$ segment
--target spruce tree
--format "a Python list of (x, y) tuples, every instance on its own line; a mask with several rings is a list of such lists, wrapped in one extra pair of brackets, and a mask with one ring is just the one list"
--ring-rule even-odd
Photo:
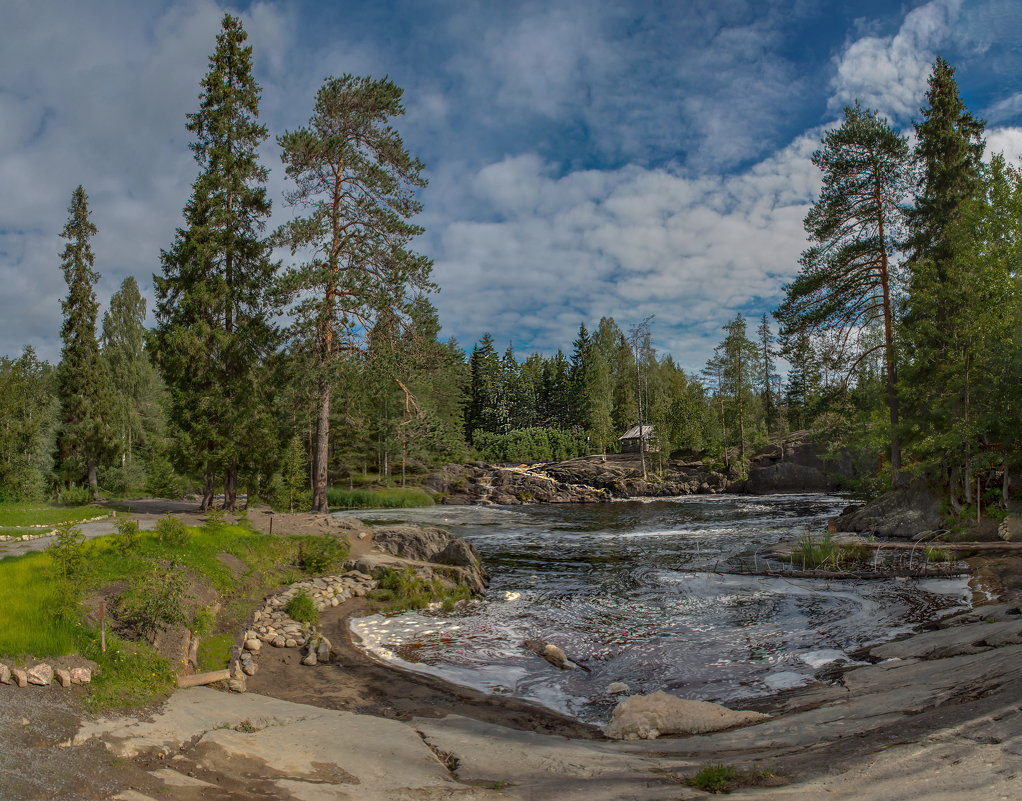
[(146, 331), (144, 325), (146, 305), (135, 278), (128, 276), (111, 298), (109, 308), (103, 317), (102, 332), (102, 351), (117, 393), (115, 406), (117, 435), (120, 441), (121, 461), (127, 478), (132, 475), (133, 460), (138, 449), (144, 445), (146, 430), (154, 427), (161, 414), (158, 379), (146, 348)]
[(259, 425), (262, 398), (255, 371), (274, 346), (275, 331), (269, 320), (274, 266), (268, 259), (269, 247), (261, 235), (271, 208), (264, 186), (268, 172), (258, 161), (258, 148), (268, 134), (258, 120), (260, 90), (253, 77), (251, 47), (244, 45), (247, 36), (238, 18), (225, 14), (202, 86), (199, 111), (188, 115), (188, 129), (196, 137), (191, 146), (200, 170), (184, 212), (185, 227), (178, 229), (172, 248), (162, 253), (162, 276), (156, 277), (158, 358), (171, 395), (171, 422), (176, 430), (180, 461), (203, 474), (202, 510), (210, 507), (218, 479), (222, 479), (227, 510), (235, 507), (240, 467), (249, 436)]
[[(878, 349), (885, 356), (888, 411), (891, 425), (890, 442), (892, 481), (898, 484), (901, 464), (895, 325), (897, 295), (892, 258), (904, 230), (903, 202), (910, 187), (909, 148), (905, 138), (895, 133), (876, 112), (856, 105), (844, 109), (844, 124), (825, 135), (822, 148), (813, 154), (813, 163), (823, 171), (823, 189), (803, 222), (813, 245), (802, 253), (800, 274), (785, 288), (786, 298), (775, 314), (782, 324), (782, 337), (837, 331), (837, 362), (850, 364), (848, 373)], [(861, 351), (858, 333), (874, 324), (881, 324), (885, 336), (875, 347)], [(854, 361), (845, 357), (855, 351)]]
[(63, 345), (58, 375), (58, 391), (61, 405), (60, 456), (65, 473), (84, 474), (94, 501), (99, 499), (97, 468), (117, 452), (112, 428), (113, 408), (113, 391), (107, 367), (101, 356), (96, 333), (98, 309), (94, 286), (100, 277), (94, 268), (94, 256), (90, 242), (97, 230), (91, 221), (87, 195), (81, 185), (73, 193), (67, 223), (61, 235), (67, 241), (61, 257), (68, 294), (62, 305), (64, 319), (61, 331)]
[(983, 354), (975, 337), (976, 312), (982, 303), (983, 282), (972, 255), (982, 246), (969, 214), (982, 189), (983, 122), (969, 114), (959, 94), (952, 66), (938, 57), (929, 80), (928, 107), (923, 110), (923, 121), (916, 125), (917, 143), (915, 150), (918, 178), (915, 206), (909, 215), (909, 283), (903, 329), (910, 361), (906, 364), (906, 385), (909, 392), (909, 431), (916, 454), (929, 464), (961, 471), (967, 497), (971, 490), (971, 456), (976, 435), (973, 396)]
[(309, 212), (282, 227), (276, 238), (292, 250), (312, 252), (312, 258), (288, 272), (285, 285), (298, 299), (292, 308), (297, 336), (314, 343), (317, 360), (314, 378), (318, 395), (315, 445), (313, 451), (313, 511), (327, 511), (327, 500), (331, 389), (340, 353), (366, 351), (365, 334), (375, 327), (380, 315), (392, 315), (400, 321), (409, 315), (415, 295), (430, 288), (431, 262), (408, 247), (422, 229), (408, 220), (421, 210), (414, 192), (425, 185), (422, 163), (410, 155), (390, 121), (403, 114), (402, 90), (391, 81), (346, 75), (327, 79), (316, 95), (314, 111), (307, 127), (287, 132), (278, 138), (287, 174), (297, 186), (288, 196), (288, 202)]

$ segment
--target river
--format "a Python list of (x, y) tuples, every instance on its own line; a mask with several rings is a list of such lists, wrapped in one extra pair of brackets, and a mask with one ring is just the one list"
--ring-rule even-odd
[[(722, 494), (583, 505), (499, 507), (439, 506), (415, 509), (361, 511), (352, 515), (371, 522), (416, 522), (440, 526), (475, 545), (492, 577), (486, 600), (454, 614), (412, 612), (388, 617), (373, 615), (352, 622), (352, 631), (362, 647), (379, 658), (481, 690), (525, 698), (590, 722), (605, 722), (616, 700), (605, 691), (611, 682), (626, 682), (632, 695), (663, 690), (687, 698), (725, 702), (809, 683), (820, 668), (850, 661), (849, 652), (893, 637), (970, 603), (966, 578), (868, 581), (773, 578), (712, 573), (724, 561), (824, 527), (825, 519), (839, 512), (848, 499), (824, 495), (739, 496)], [(560, 671), (521, 645), (526, 638), (553, 642), (590, 670)]]

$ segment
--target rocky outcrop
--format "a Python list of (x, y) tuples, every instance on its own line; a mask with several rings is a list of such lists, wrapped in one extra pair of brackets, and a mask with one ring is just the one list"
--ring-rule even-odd
[(434, 527), (409, 525), (393, 525), (374, 529), (374, 544), (382, 553), (369, 553), (360, 558), (356, 564), (360, 570), (371, 573), (386, 569), (404, 570), (410, 567), (421, 577), (430, 578), (435, 575), (446, 581), (467, 585), (476, 595), (485, 592), (488, 576), (476, 551), (471, 545), (442, 529)]
[(923, 484), (915, 484), (909, 487), (894, 490), (861, 507), (846, 509), (833, 523), (838, 532), (860, 532), (878, 536), (911, 539), (922, 534), (946, 529), (947, 522), (942, 512), (940, 499), (935, 491)]
[(824, 446), (809, 441), (810, 432), (800, 431), (787, 436), (783, 442), (767, 446), (752, 459), (746, 480), (732, 486), (732, 491), (753, 494), (827, 492), (837, 490), (843, 482), (865, 475), (869, 472), (868, 466), (858, 463), (851, 453), (846, 451), (833, 455), (827, 454)]
[(655, 739), (662, 735), (681, 734), (700, 734), (728, 729), (766, 720), (770, 716), (752, 711), (735, 711), (714, 703), (684, 699), (660, 691), (650, 695), (630, 697), (619, 703), (613, 711), (611, 723), (603, 730), (608, 738), (622, 740)]

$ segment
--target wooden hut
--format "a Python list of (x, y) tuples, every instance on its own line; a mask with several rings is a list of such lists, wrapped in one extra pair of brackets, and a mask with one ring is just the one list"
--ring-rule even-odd
[(640, 450), (640, 441), (645, 452), (654, 452), (658, 449), (650, 443), (654, 432), (653, 426), (647, 424), (641, 426), (637, 425), (630, 427), (619, 439), (622, 453), (638, 453)]

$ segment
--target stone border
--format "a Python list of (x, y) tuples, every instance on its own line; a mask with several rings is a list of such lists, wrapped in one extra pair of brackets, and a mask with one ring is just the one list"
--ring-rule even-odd
[(79, 684), (87, 684), (91, 682), (92, 672), (89, 668), (78, 667), (69, 669), (61, 668), (54, 668), (46, 663), (39, 663), (28, 669), (10, 668), (5, 664), (0, 663), (0, 685), (12, 685), (22, 688), (30, 685), (47, 686), (52, 684), (55, 678), (58, 684), (63, 687)]
[[(0, 542), (9, 542), (28, 541), (53, 536), (57, 533), (57, 528), (53, 527), (53, 524), (34, 524), (23, 526), (4, 526), (1, 528), (14, 529), (39, 529), (48, 528), (48, 531), (37, 533), (30, 533), (22, 535), (0, 535)], [(67, 521), (77, 525), (101, 521), (115, 517), (117, 513), (109, 513), (104, 515), (91, 518), (74, 521)]]
[(256, 674), (258, 667), (256, 658), (264, 644), (276, 647), (307, 649), (301, 664), (308, 665), (332, 661), (331, 644), (313, 626), (293, 620), (284, 610), (288, 602), (303, 590), (311, 597), (318, 611), (337, 606), (353, 597), (365, 596), (379, 584), (372, 576), (357, 570), (350, 570), (342, 574), (306, 579), (292, 584), (285, 590), (267, 598), (253, 614), (250, 625), (244, 633), (241, 647), (237, 649), (231, 665), (231, 690), (245, 692), (244, 678)]

